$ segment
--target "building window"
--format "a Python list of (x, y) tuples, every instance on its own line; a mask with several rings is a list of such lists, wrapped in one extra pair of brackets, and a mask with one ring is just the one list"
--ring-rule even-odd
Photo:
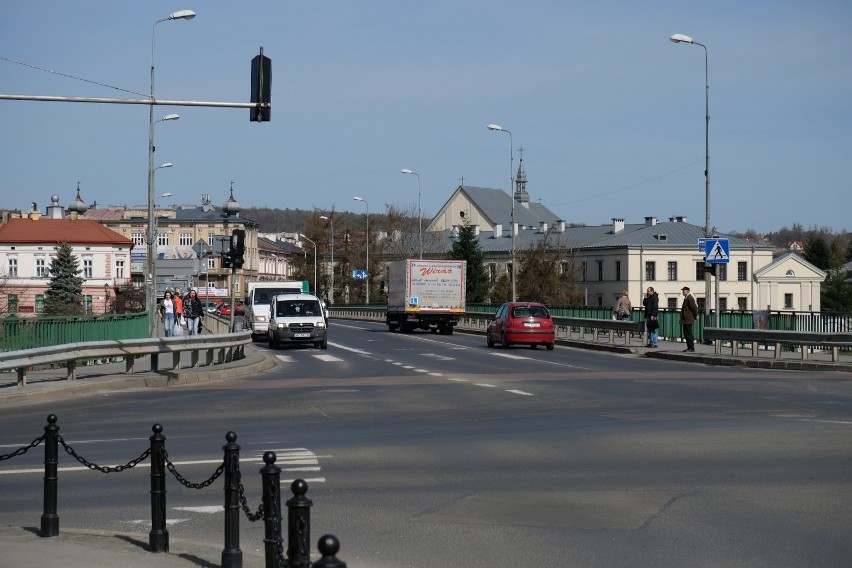
[(44, 278), (48, 276), (48, 270), (46, 265), (46, 261), (45, 257), (35, 258), (35, 274), (37, 278)]
[(793, 307), (793, 294), (791, 293), (785, 293), (784, 298), (784, 308), (787, 309), (792, 309)]
[(670, 310), (676, 310), (678, 309), (677, 302), (677, 298), (671, 297), (673, 298), (668, 298), (667, 303), (667, 309)]
[(615, 262), (616, 274), (616, 281), (621, 281), (621, 261), (617, 261)]
[(157, 238), (157, 245), (160, 246), (165, 246), (169, 245), (169, 237), (168, 233), (159, 233), (158, 231)]
[(179, 244), (183, 246), (191, 246), (194, 244), (192, 238), (193, 238), (192, 233), (180, 233)]
[(727, 269), (728, 263), (717, 263), (716, 266), (716, 272), (717, 276), (720, 281), (727, 281)]
[(18, 298), (17, 294), (8, 294), (7, 299), (7, 309), (9, 314), (16, 314), (18, 311)]
[(667, 266), (667, 281), (678, 281), (677, 270), (677, 261), (668, 261)]
[(700, 314), (705, 312), (705, 306), (706, 302), (704, 297), (698, 297), (696, 299), (696, 303)]
[(645, 266), (645, 281), (656, 281), (656, 263), (653, 261), (646, 261)]
[(587, 277), (588, 265), (586, 261), (582, 261), (582, 280), (583, 282), (587, 281)]
[(737, 300), (738, 305), (738, 309), (741, 311), (746, 311), (747, 309), (747, 298), (745, 297), (738, 297)]
[(209, 231), (208, 236), (208, 243), (207, 243), (209, 247), (213, 248), (214, 243), (215, 233)]
[[(495, 283), (497, 278), (497, 267), (495, 263), (491, 263), (488, 265), (489, 275), (489, 283)], [(267, 261), (268, 271), (270, 272), (274, 271), (274, 259)]]
[(142, 232), (134, 232), (131, 234), (131, 238), (135, 246), (136, 245), (144, 245), (145, 243), (145, 234)]
[(737, 265), (737, 280), (741, 282), (747, 281), (747, 262), (741, 261)]
[(598, 281), (603, 281), (603, 261), (599, 260), (600, 261), (596, 261), (597, 269), (597, 277)]
[(115, 278), (125, 278), (125, 260), (117, 260), (115, 268)]
[(705, 261), (695, 262), (695, 281), (704, 281), (705, 277), (704, 266), (705, 268)]
[(93, 259), (83, 259), (83, 277), (86, 279), (93, 279)]
[(720, 312), (728, 311), (727, 310), (727, 298), (723, 297), (719, 297), (719, 308)]
[(216, 268), (216, 259), (212, 257), (208, 257), (207, 260), (207, 266), (208, 270), (212, 269), (215, 270)]
[(18, 263), (17, 258), (8, 258), (8, 277), (18, 277)]

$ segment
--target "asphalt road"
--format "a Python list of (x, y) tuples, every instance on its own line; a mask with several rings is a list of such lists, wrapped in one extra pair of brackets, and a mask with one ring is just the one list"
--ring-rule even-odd
[[(715, 367), (558, 347), (554, 350), (486, 349), (484, 337), (467, 335), (391, 334), (376, 323), (333, 322), (327, 350), (292, 348), (273, 351), (282, 365), (262, 376), (158, 389), (127, 390), (4, 411), (0, 419), (0, 455), (41, 436), (47, 414), (57, 413), (63, 437), (77, 452), (102, 465), (124, 464), (146, 450), (153, 423), (163, 424), (168, 454), (184, 478), (203, 482), (219, 464), (227, 430), (237, 432), (246, 496), (253, 510), (260, 503), (260, 455), (275, 450), (284, 480), (306, 478), (312, 501), (312, 541), (329, 532), (341, 538), (340, 557), (351, 567), (772, 566), (849, 566), (852, 550), (852, 386), (849, 375)], [(150, 521), (148, 467), (107, 474), (88, 471), (63, 452), (60, 458), (59, 510), (61, 527), (147, 534)], [(43, 449), (0, 463), (0, 524), (37, 527), (41, 513)], [(222, 483), (200, 490), (184, 488), (168, 478), (169, 531), (176, 538), (222, 543)], [(262, 549), (263, 526), (242, 520), (242, 549)]]

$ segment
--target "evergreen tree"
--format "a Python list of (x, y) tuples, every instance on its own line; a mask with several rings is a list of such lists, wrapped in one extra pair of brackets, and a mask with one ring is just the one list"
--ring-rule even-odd
[(84, 313), (82, 286), (84, 279), (79, 275), (81, 272), (77, 258), (73, 253), (73, 249), (67, 242), (63, 241), (56, 254), (51, 260), (50, 271), (50, 282), (45, 298), (44, 309), (46, 315), (75, 315)]
[(830, 252), (829, 247), (823, 234), (814, 232), (810, 234), (804, 244), (804, 256), (806, 260), (821, 270), (827, 270), (830, 266)]
[(475, 233), (475, 228), (466, 222), (459, 230), (458, 236), (453, 243), (449, 258), (453, 260), (463, 260), (467, 262), (466, 287), (466, 302), (471, 303), (479, 303), (484, 301), (488, 295), (489, 285), (489, 276), (484, 265), (484, 256)]

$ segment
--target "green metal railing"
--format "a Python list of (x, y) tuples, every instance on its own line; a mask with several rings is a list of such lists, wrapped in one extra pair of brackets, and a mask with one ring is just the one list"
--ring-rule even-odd
[(0, 350), (5, 351), (43, 347), (73, 343), (114, 339), (139, 339), (148, 337), (148, 313), (136, 313), (134, 314), (114, 314), (67, 316), (50, 316), (28, 317), (9, 316), (0, 320)]

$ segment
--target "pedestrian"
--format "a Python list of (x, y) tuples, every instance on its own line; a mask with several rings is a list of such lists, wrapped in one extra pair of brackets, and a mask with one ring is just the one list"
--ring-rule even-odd
[(170, 291), (166, 291), (160, 303), (159, 310), (161, 321), (164, 324), (165, 336), (168, 337), (172, 336), (175, 322), (175, 305)]
[(183, 324), (183, 302), (182, 289), (176, 288), (174, 297), (175, 309), (175, 323), (179, 326)]
[(689, 287), (683, 286), (682, 291), (684, 299), (681, 309), (681, 313), (680, 322), (683, 328), (683, 333), (687, 346), (684, 352), (695, 352), (694, 345), (693, 323), (698, 317), (698, 306), (693, 296), (691, 295)]
[[(627, 291), (623, 291), (617, 301), (613, 308), (613, 319), (621, 321), (630, 319), (632, 306)], [(616, 334), (620, 337), (624, 334), (621, 330)]]
[(201, 321), (204, 315), (203, 305), (198, 297), (195, 289), (190, 289), (189, 293), (183, 303), (183, 315), (186, 320), (189, 335), (194, 335), (200, 332)]
[(648, 343), (646, 347), (651, 348), (658, 348), (658, 331), (659, 324), (658, 320), (659, 304), (659, 298), (653, 287), (648, 287), (646, 291), (646, 296), (643, 300), (643, 304), (645, 311), (646, 328), (648, 331)]

